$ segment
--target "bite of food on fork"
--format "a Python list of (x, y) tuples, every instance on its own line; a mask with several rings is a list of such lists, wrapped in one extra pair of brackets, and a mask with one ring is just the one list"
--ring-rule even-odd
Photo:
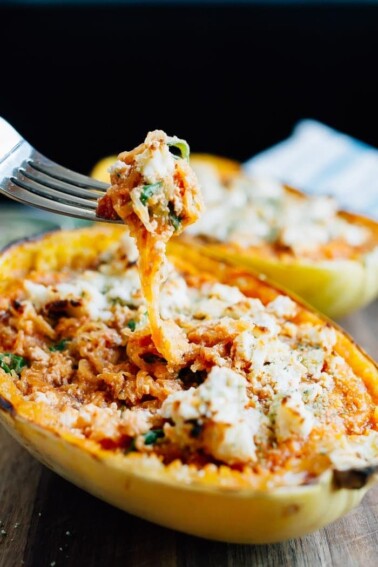
[(181, 233), (184, 228), (197, 220), (203, 208), (203, 203), (196, 176), (188, 164), (189, 148), (186, 142), (176, 137), (169, 137), (162, 131), (156, 130), (148, 134), (145, 141), (132, 151), (120, 153), (116, 162), (111, 168), (111, 185), (106, 194), (99, 200), (97, 211), (99, 217), (115, 220), (120, 218), (128, 225), (131, 235), (135, 238), (139, 252), (139, 270), (143, 292), (146, 299), (153, 341), (158, 351), (172, 366), (182, 363), (183, 356), (190, 351), (189, 343), (185, 335), (173, 320), (163, 321), (160, 316), (159, 303), (160, 287), (164, 277), (164, 270), (166, 259), (166, 244), (173, 235)]

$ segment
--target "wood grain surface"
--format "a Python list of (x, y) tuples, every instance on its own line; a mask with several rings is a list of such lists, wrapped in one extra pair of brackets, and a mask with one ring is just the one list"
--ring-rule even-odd
[[(116, 567), (120, 566), (143, 567), (233, 567), (246, 566), (279, 567), (376, 567), (378, 563), (378, 486), (370, 490), (359, 507), (327, 528), (302, 538), (279, 544), (255, 546), (225, 544), (203, 540), (165, 529), (134, 517), (105, 504), (65, 481), (38, 463), (4, 431), (0, 428), (0, 567)], [(374, 358), (378, 356), (378, 302), (340, 322)], [(167, 502), (167, 506), (175, 504)]]

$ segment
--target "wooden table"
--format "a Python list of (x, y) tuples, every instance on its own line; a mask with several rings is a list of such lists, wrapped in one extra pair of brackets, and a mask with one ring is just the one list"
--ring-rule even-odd
[[(178, 533), (138, 519), (109, 506), (73, 486), (39, 464), (12, 440), (4, 431), (0, 430), (0, 534), (0, 567), (52, 567), (56, 566), (105, 567), (129, 566), (136, 567), (237, 567), (241, 566), (286, 567), (374, 567), (378, 565), (378, 486), (370, 490), (360, 507), (327, 528), (305, 537), (280, 544), (258, 546), (232, 545), (208, 541)], [(343, 325), (373, 357), (378, 355), (378, 302), (342, 321)]]

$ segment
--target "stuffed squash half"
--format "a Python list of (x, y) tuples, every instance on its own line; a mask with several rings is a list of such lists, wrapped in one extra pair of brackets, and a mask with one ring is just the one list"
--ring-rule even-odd
[[(126, 217), (141, 254), (126, 228), (114, 225), (59, 232), (10, 247), (0, 258), (0, 418), (10, 432), (47, 466), (97, 496), (138, 516), (187, 533), (231, 542), (258, 543), (279, 541), (308, 533), (332, 521), (357, 505), (375, 478), (378, 461), (378, 370), (374, 362), (336, 325), (249, 272), (208, 258), (176, 239), (167, 258), (162, 251), (169, 237), (182, 226), (195, 220), (202, 206), (194, 175), (186, 173), (185, 154), (171, 159), (165, 152), (171, 141), (160, 132), (151, 134), (137, 151), (121, 154), (109, 195), (99, 206), (99, 213)], [(143, 251), (148, 231), (151, 275)]]
[(302, 297), (315, 307), (333, 318), (343, 316), (375, 299), (378, 293), (378, 223), (370, 219), (338, 210), (336, 201), (330, 197), (306, 196), (298, 191), (271, 180), (246, 177), (237, 163), (212, 156), (198, 155), (193, 164), (203, 190), (207, 213), (190, 231), (192, 238), (185, 237), (189, 244), (198, 246), (203, 254), (226, 260), (267, 275), (271, 279)]

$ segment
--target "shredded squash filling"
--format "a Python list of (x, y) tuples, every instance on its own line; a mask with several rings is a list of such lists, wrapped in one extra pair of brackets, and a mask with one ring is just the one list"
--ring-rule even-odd
[[(326, 470), (364, 467), (378, 461), (377, 388), (348, 356), (341, 332), (296, 302), (249, 275), (234, 280), (228, 275), (222, 282), (181, 258), (164, 256), (167, 240), (197, 218), (202, 207), (197, 181), (187, 162), (187, 144), (155, 131), (135, 151), (122, 153), (112, 170), (112, 186), (99, 204), (98, 214), (113, 218), (118, 215), (128, 224), (120, 238), (93, 261), (54, 270), (42, 264), (29, 271), (24, 279), (14, 279), (0, 299), (0, 385), (7, 381), (45, 426), (96, 443), (129, 459), (140, 458), (171, 471), (178, 478), (237, 487), (244, 486), (262, 489), (313, 483)], [(171, 154), (170, 145), (178, 146), (180, 156)]]
[[(174, 367), (180, 364), (190, 348), (184, 333), (172, 320), (162, 322), (160, 315), (159, 298), (160, 288), (164, 275), (166, 244), (174, 233), (179, 234), (185, 227), (198, 219), (202, 208), (202, 201), (196, 178), (188, 164), (189, 148), (186, 142), (175, 137), (168, 137), (162, 130), (149, 133), (144, 143), (132, 151), (120, 154), (116, 163), (111, 172), (111, 186), (107, 193), (99, 202), (97, 214), (108, 219), (117, 215), (128, 225), (131, 235), (135, 237), (139, 253), (139, 270), (143, 292), (146, 299), (152, 338), (158, 352)], [(170, 151), (171, 146), (177, 148), (180, 153), (179, 157)]]

